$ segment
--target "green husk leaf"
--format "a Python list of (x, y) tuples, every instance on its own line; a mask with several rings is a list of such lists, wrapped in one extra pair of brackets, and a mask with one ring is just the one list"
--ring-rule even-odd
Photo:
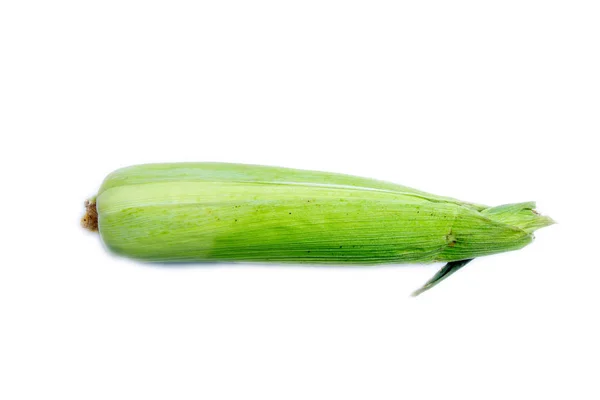
[(462, 260), (449, 262), (443, 267), (428, 281), (420, 288), (413, 292), (411, 296), (415, 297), (431, 289), (457, 271), (473, 260), (474, 259), (468, 259), (466, 260)]

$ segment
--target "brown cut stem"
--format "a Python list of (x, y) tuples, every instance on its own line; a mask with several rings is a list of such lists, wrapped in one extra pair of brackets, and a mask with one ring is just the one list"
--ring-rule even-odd
[(98, 231), (98, 215), (95, 201), (91, 202), (88, 200), (85, 201), (86, 212), (81, 221), (81, 226), (91, 231)]

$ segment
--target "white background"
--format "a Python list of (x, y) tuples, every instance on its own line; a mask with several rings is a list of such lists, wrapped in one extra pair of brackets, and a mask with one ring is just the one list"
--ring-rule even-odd
[[(598, 145), (591, 141), (600, 131), (600, 12), (594, 1), (413, 2), (351, 1), (57, 1), (6, 1), (0, 5), (0, 129), (2, 265), (0, 269), (0, 399), (470, 399), (599, 398), (598, 257)], [(434, 273), (439, 265), (368, 268), (327, 268), (264, 266), (153, 267), (108, 255), (97, 236), (79, 227), (84, 200), (95, 193), (103, 178), (115, 168), (133, 164), (166, 161), (220, 161), (253, 163), (342, 172), (388, 180), (440, 194), (492, 205), (531, 200), (560, 223), (537, 232), (535, 243), (520, 251), (480, 258), (430, 292), (415, 299), (407, 296)]]

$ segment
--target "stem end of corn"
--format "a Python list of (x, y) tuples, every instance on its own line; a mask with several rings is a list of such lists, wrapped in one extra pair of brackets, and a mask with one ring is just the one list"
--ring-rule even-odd
[(81, 222), (82, 227), (89, 230), (93, 232), (98, 231), (98, 216), (95, 199), (90, 200), (86, 200), (84, 204), (86, 209), (86, 214), (82, 217)]

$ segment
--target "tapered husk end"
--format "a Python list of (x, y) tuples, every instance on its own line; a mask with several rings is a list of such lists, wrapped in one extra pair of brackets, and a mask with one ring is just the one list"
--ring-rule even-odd
[(84, 228), (94, 232), (98, 230), (98, 216), (95, 199), (90, 200), (86, 200), (84, 204), (86, 209), (86, 213), (81, 220), (81, 224)]
[(534, 209), (536, 206), (535, 202), (525, 202), (523, 203), (507, 204), (482, 210), (482, 213), (492, 220), (516, 227), (523, 230), (528, 233), (532, 233), (537, 230), (557, 223), (552, 218), (542, 215)]

